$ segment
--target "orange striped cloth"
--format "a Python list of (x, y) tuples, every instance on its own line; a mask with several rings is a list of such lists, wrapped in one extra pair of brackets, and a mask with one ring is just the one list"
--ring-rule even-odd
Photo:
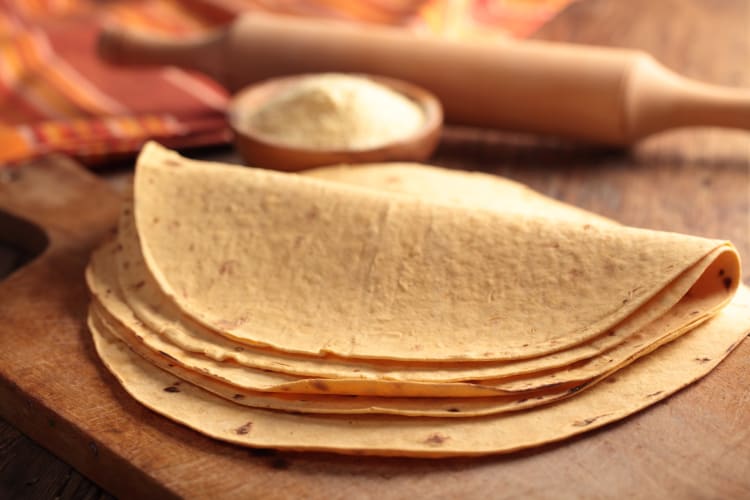
[(366, 0), (354, 2), (343, 0), (288, 0), (275, 2), (254, 0), (0, 0), (0, 167), (52, 152), (69, 154), (90, 165), (134, 154), (147, 139), (154, 138), (172, 147), (178, 148), (225, 143), (230, 139), (223, 114), (228, 96), (217, 84), (202, 76), (174, 67), (143, 69), (114, 68), (98, 60), (94, 48), (98, 30), (105, 24), (176, 36), (190, 35), (206, 31), (229, 22), (239, 13), (250, 10), (263, 10), (286, 14), (347, 19), (400, 26), (406, 29), (434, 32), (457, 37), (504, 34), (526, 37), (573, 0)]

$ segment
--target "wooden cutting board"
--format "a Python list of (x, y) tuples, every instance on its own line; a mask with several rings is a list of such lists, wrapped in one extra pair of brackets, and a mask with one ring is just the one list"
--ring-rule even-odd
[(543, 498), (612, 496), (634, 498), (737, 498), (750, 496), (750, 342), (745, 342), (708, 377), (659, 404), (624, 421), (566, 442), (522, 453), (476, 459), (423, 460), (370, 458), (246, 449), (213, 441), (156, 415), (131, 399), (97, 360), (84, 321), (88, 298), (82, 274), (91, 249), (112, 229), (120, 201), (105, 183), (61, 157), (50, 157), (16, 170), (0, 172), (0, 210), (18, 217), (0, 214), (0, 235), (34, 252), (46, 247), (39, 257), (0, 283), (0, 415), (117, 496), (125, 498), (211, 497), (296, 498), (404, 498), (429, 496), (439, 498)]

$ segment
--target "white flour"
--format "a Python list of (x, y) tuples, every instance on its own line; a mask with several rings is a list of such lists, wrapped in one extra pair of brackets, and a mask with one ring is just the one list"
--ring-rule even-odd
[(420, 107), (405, 96), (366, 78), (339, 74), (323, 74), (309, 77), (276, 95), (248, 117), (249, 125), (262, 135), (286, 145), (315, 149), (344, 150), (360, 150), (378, 147), (397, 140), (407, 138), (419, 130), (424, 121), (424, 115)]

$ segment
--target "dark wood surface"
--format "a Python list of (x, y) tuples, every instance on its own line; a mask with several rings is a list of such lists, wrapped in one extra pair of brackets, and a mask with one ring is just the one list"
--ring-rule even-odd
[[(607, 150), (486, 131), (449, 128), (432, 162), (444, 166), (484, 170), (520, 180), (547, 194), (619, 220), (627, 224), (731, 239), (747, 261), (750, 251), (750, 137), (747, 132), (708, 130), (678, 131), (652, 138), (628, 152)], [(580, 0), (540, 31), (536, 38), (633, 47), (650, 51), (664, 64), (684, 74), (714, 83), (750, 86), (750, 1), (667, 0), (653, 1)], [(100, 498), (108, 495), (65, 463), (52, 456), (8, 424), (0, 421), (0, 498)], [(692, 490), (696, 496), (725, 496), (731, 492), (750, 496), (750, 490), (731, 489), (731, 477), (692, 485), (690, 478), (681, 478), (694, 489), (662, 491), (676, 495)], [(680, 475), (646, 448), (644, 467), (650, 466), (674, 478)], [(198, 156), (231, 157), (227, 150), (201, 151)], [(683, 453), (696, 453), (695, 460), (710, 463), (711, 456), (700, 457), (700, 451), (688, 446)], [(737, 364), (750, 350), (743, 348), (726, 362)], [(606, 496), (606, 488), (590, 492), (592, 496)], [(656, 480), (645, 470), (641, 479)], [(301, 473), (315, 473), (315, 467), (309, 467)], [(568, 490), (560, 483), (562, 497)], [(0, 261), (12, 260), (5, 253)], [(480, 496), (480, 490), (466, 491)], [(416, 492), (404, 489), (404, 495)], [(608, 466), (618, 466), (615, 459)], [(421, 476), (426, 468), (419, 466)]]

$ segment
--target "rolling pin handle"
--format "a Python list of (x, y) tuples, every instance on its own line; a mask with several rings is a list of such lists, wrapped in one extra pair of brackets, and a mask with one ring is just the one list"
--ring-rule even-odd
[(703, 126), (728, 127), (750, 130), (750, 92), (746, 89), (726, 87), (699, 82), (682, 76), (666, 68), (651, 57), (644, 54), (636, 63), (627, 86), (625, 101), (626, 127), (625, 134), (631, 142), (655, 133), (678, 127)]
[(98, 37), (97, 52), (101, 58), (113, 64), (125, 66), (154, 65), (171, 65), (204, 73), (223, 84), (225, 80), (226, 65), (223, 56), (226, 33), (217, 32), (202, 36), (189, 39), (171, 40), (141, 33), (113, 28), (104, 28)]

